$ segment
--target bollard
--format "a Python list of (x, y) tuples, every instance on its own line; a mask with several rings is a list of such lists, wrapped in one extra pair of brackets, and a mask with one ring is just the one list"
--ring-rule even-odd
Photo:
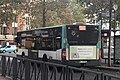
[(57, 77), (56, 76), (57, 70), (55, 66), (54, 69), (54, 80), (56, 80)]
[(44, 73), (45, 65), (46, 64), (42, 63), (41, 68), (41, 80), (44, 80)]
[(66, 67), (66, 80), (69, 80), (70, 75), (68, 65)]
[(41, 78), (41, 80), (48, 80), (48, 73), (47, 64), (46, 66), (45, 62), (43, 62), (42, 65)]
[(26, 60), (25, 61), (25, 80), (31, 80), (30, 77), (30, 61)]
[(101, 80), (104, 80), (104, 75), (105, 74), (101, 73)]
[(45, 69), (44, 67), (45, 71), (44, 75), (46, 76), (44, 76), (45, 78), (45, 80), (48, 80), (48, 73), (47, 64), (45, 64)]
[(45, 63), (43, 63), (42, 66), (42, 71), (41, 74), (42, 72), (41, 76), (41, 80), (45, 80)]
[(2, 76), (4, 76), (5, 78), (6, 74), (6, 57), (4, 56), (3, 55), (1, 60), (2, 66)]
[(13, 80), (17, 80), (17, 60), (14, 56), (13, 61)]
[(66, 71), (66, 67), (64, 67), (63, 70), (63, 80), (66, 80), (66, 75), (65, 77)]

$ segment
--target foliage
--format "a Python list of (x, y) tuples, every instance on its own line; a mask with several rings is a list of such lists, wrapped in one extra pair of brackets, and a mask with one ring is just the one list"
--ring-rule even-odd
[(120, 23), (120, 0), (114, 0), (115, 2), (114, 3), (118, 5), (118, 8), (116, 12), (117, 12), (117, 19)]
[[(46, 0), (45, 5), (45, 14), (46, 26), (58, 25), (65, 24), (71, 24), (75, 22), (85, 22), (85, 15), (87, 14), (92, 14), (90, 15), (92, 16), (88, 17), (92, 19), (94, 17), (94, 13), (97, 14), (97, 21), (98, 21), (101, 19), (100, 16), (101, 9), (103, 13), (109, 12), (109, 4), (110, 0), (55, 0)], [(29, 2), (29, 0), (0, 0), (0, 27), (2, 27), (2, 25), (5, 21), (7, 24), (7, 25), (11, 25), (14, 20), (15, 15), (16, 17), (22, 13), (23, 13), (23, 18), (25, 13), (29, 13), (30, 15), (30, 24), (32, 28), (36, 27), (40, 27), (42, 26), (43, 6), (43, 0), (34, 0), (34, 2)], [(117, 16), (117, 21), (119, 21), (120, 23), (120, 0), (112, 0), (112, 3), (118, 5), (118, 8), (116, 12)], [(15, 13), (13, 13), (13, 10), (17, 10), (17, 12)], [(106, 17), (104, 17), (102, 18), (106, 19)]]
[[(14, 16), (16, 16), (16, 17), (22, 13), (23, 13), (23, 18), (25, 13), (29, 13), (30, 15), (30, 23), (31, 27), (40, 27), (42, 24), (42, 16), (43, 16), (42, 12), (43, 7), (42, 0), (34, 0), (34, 2), (28, 2), (28, 0), (1, 0), (0, 3), (0, 16), (1, 18), (0, 23), (2, 26), (3, 22), (7, 22), (7, 24), (11, 25), (14, 19)], [(76, 2), (71, 1), (67, 0), (55, 0), (57, 1), (51, 0), (49, 0), (45, 2), (45, 8), (46, 14), (45, 12), (46, 22), (46, 26), (56, 25), (67, 24), (72, 24), (73, 22), (77, 22), (84, 21), (85, 17), (84, 19), (84, 15), (83, 12), (84, 10), (80, 3), (79, 5), (78, 3), (76, 6)], [(13, 13), (13, 10), (17, 10), (17, 12), (15, 13)], [(5, 12), (2, 11), (5, 10)], [(6, 6), (3, 6), (4, 5)]]
[(12, 0), (1, 0), (0, 3), (0, 18), (1, 16), (0, 21), (0, 26), (1, 28), (4, 22), (8, 25), (12, 22), (13, 18), (13, 14), (14, 15), (12, 12), (13, 8), (12, 2), (13, 4)]
[(77, 22), (84, 21), (84, 17), (85, 18), (82, 11), (84, 10), (80, 7), (82, 7), (80, 4), (76, 5), (76, 3), (72, 2), (67, 2), (65, 3), (61, 1), (59, 2), (53, 1), (55, 2), (47, 2), (46, 5), (47, 10), (46, 11), (46, 21), (48, 26), (51, 25), (55, 25), (68, 24), (72, 24), (73, 22)]
[[(89, 14), (92, 15), (93, 18), (93, 14), (96, 13), (98, 18), (97, 17), (97, 21), (100, 21), (101, 19), (101, 12), (104, 13), (108, 13), (108, 15), (109, 15), (110, 3), (109, 5), (110, 1), (110, 0), (82, 0), (82, 4), (87, 3), (85, 4), (87, 7), (85, 13), (85, 14)], [(112, 5), (113, 6), (115, 4), (119, 5), (118, 6), (118, 8), (116, 12), (116, 19), (120, 24), (120, 0), (111, 0), (112, 2), (111, 6)], [(102, 16), (103, 20), (108, 21), (109, 20), (109, 16), (105, 16), (106, 15)], [(112, 14), (114, 14), (114, 9), (112, 8)], [(112, 16), (112, 21), (115, 21), (114, 20), (114, 16)], [(92, 2), (92, 6), (91, 4)], [(115, 22), (111, 22), (113, 23)]]

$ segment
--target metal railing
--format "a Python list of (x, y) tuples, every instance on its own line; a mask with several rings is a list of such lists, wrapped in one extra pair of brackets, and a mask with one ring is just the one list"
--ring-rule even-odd
[(2, 55), (0, 63), (0, 72), (5, 78), (5, 76), (9, 76), (13, 79), (11, 80), (120, 80), (120, 77), (104, 73), (95, 71), (89, 70), (86, 69), (73, 67), (65, 65), (58, 64), (47, 62), (40, 61), (24, 58), (17, 57), (13, 57)]

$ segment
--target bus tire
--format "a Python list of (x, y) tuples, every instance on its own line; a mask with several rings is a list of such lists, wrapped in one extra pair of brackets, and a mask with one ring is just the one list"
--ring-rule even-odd
[(15, 53), (16, 53), (16, 50), (12, 51)]
[(25, 52), (23, 50), (21, 57), (25, 57)]
[(4, 53), (7, 51), (3, 50), (3, 54)]
[(42, 60), (42, 61), (47, 62), (48, 60), (47, 61), (47, 56), (48, 55), (44, 54)]

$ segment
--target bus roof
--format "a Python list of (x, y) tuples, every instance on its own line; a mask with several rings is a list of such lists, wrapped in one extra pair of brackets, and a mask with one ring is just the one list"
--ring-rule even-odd
[(43, 27), (32, 29), (19, 31), (18, 32), (30, 31), (33, 30), (45, 29), (50, 28), (61, 27), (66, 25), (59, 25), (57, 26), (53, 26)]
[[(53, 28), (62, 27), (75, 25), (91, 25), (95, 26), (95, 24), (85, 24), (81, 23), (83, 24), (79, 23), (81, 24), (67, 24), (54, 26), (42, 27), (34, 29), (25, 30), (21, 31), (17, 31), (20, 32), (22, 32), (27, 31), (25, 32), (29, 31), (42, 29)], [(98, 26), (97, 24), (96, 26)]]

